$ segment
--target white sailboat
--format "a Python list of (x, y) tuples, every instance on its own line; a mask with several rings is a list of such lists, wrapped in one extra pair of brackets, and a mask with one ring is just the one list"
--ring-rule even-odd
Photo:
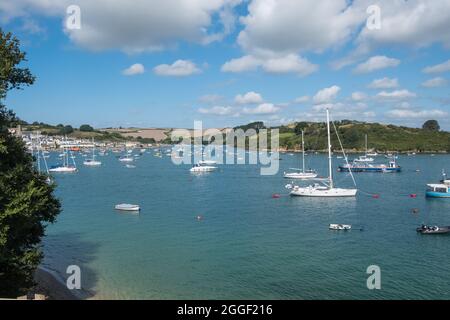
[(89, 166), (99, 166), (103, 163), (102, 162), (95, 160), (96, 155), (95, 154), (95, 147), (94, 138), (92, 138), (92, 142), (93, 146), (92, 151), (92, 158), (90, 159), (86, 159), (83, 163), (84, 165)]
[[(329, 111), (327, 108), (327, 122), (328, 144), (328, 155), (329, 177), (322, 179), (315, 179), (323, 184), (315, 183), (312, 185), (306, 187), (296, 186), (286, 186), (293, 190), (289, 194), (293, 196), (314, 197), (352, 197), (356, 196), (357, 189), (352, 189), (336, 188), (333, 181), (332, 160), (331, 144), (330, 131), (330, 126)], [(344, 154), (344, 151), (341, 144), (342, 151)]]
[(37, 136), (37, 148), (36, 157), (38, 172), (42, 174), (43, 173), (41, 167), (41, 156), (43, 161), (45, 169), (45, 174), (47, 175), (46, 182), (49, 184), (53, 183), (52, 182), (52, 180), (49, 175), (49, 170), (48, 165), (46, 159), (45, 152), (47, 151), (43, 151), (42, 146), (42, 144), (40, 138), (40, 134), (38, 131)]
[(306, 170), (305, 167), (305, 154), (304, 137), (304, 133), (302, 130), (301, 134), (302, 138), (302, 169), (294, 168), (290, 168), (290, 170), (294, 170), (297, 172), (284, 172), (284, 178), (297, 179), (310, 179), (315, 178), (317, 177), (317, 173), (313, 170)]
[(69, 165), (69, 154), (65, 146), (63, 146), (63, 150), (62, 157), (63, 163), (62, 165), (52, 166), (49, 170), (49, 172), (60, 173), (72, 173), (77, 171), (76, 164), (74, 159), (72, 156), (71, 158), (73, 162), (73, 165)]
[(365, 147), (366, 151), (364, 156), (361, 156), (353, 161), (357, 162), (373, 162), (374, 160), (374, 158), (373, 157), (369, 157), (368, 150), (368, 146), (367, 133), (365, 136)]

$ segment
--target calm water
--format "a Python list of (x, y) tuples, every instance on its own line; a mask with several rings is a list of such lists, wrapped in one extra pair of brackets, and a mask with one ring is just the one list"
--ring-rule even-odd
[[(405, 170), (399, 174), (356, 173), (358, 188), (368, 193), (380, 194), (379, 200), (360, 192), (355, 199), (320, 199), (289, 197), (284, 185), (290, 181), (282, 178), (283, 170), (298, 165), (299, 155), (281, 154), (280, 171), (277, 176), (260, 176), (258, 165), (224, 165), (216, 172), (199, 176), (188, 173), (189, 166), (174, 166), (169, 157), (159, 158), (148, 152), (135, 162), (136, 169), (128, 169), (111, 154), (99, 158), (104, 164), (99, 168), (89, 168), (81, 166), (82, 156), (76, 156), (80, 171), (76, 174), (57, 175), (57, 194), (62, 201), (63, 210), (56, 224), (50, 226), (44, 244), (46, 256), (44, 265), (64, 278), (66, 266), (74, 264), (81, 266), (83, 293), (103, 298), (150, 299), (375, 299), (389, 298), (410, 299), (450, 299), (450, 236), (420, 236), (414, 229), (422, 223), (450, 225), (450, 200), (425, 200), (425, 184), (439, 181), (442, 168), (450, 170), (450, 155), (400, 157), (399, 162)], [(373, 264), (380, 266), (382, 274), (382, 290), (368, 290), (366, 286), (366, 268)], [(143, 209), (139, 215), (119, 213), (112, 209), (116, 203), (139, 203)], [(327, 159), (322, 155), (311, 155), (306, 158), (311, 166), (326, 174)], [(328, 231), (328, 223), (350, 223), (355, 229), (349, 232)], [(351, 180), (346, 173), (335, 173), (338, 186), (351, 186)], [(272, 198), (273, 193), (281, 193), (281, 199)], [(199, 215), (204, 217), (200, 222), (195, 217)], [(50, 163), (57, 162), (53, 154)], [(415, 192), (418, 198), (408, 197)], [(416, 207), (419, 213), (411, 212)]]

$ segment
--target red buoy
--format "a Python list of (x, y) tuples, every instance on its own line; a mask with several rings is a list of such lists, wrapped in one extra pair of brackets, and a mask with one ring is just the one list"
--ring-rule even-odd
[(417, 194), (410, 194), (410, 198), (416, 198), (417, 196)]
[(374, 194), (372, 197), (376, 199), (380, 198), (380, 195), (378, 194)]
[(280, 198), (281, 197), (280, 194), (274, 194), (273, 193), (272, 198)]

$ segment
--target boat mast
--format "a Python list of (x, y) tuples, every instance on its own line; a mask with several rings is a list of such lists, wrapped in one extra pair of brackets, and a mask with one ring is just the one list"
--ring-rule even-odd
[(95, 146), (94, 139), (92, 136), (92, 142), (93, 146), (92, 151), (92, 160), (95, 161)]
[(365, 134), (365, 153), (367, 157), (368, 149), (368, 143), (367, 134)]
[(304, 137), (304, 131), (302, 130), (302, 158), (303, 173), (305, 173), (305, 154)]
[(328, 142), (328, 147), (329, 173), (329, 181), (330, 185), (329, 186), (331, 190), (333, 187), (332, 167), (332, 163), (331, 146), (330, 127), (329, 111), (328, 109), (326, 110), (327, 116), (327, 124)]

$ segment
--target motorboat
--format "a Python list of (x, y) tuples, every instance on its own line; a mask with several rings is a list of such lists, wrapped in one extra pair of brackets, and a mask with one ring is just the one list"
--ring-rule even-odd
[(134, 160), (134, 158), (130, 156), (122, 156), (124, 157), (120, 157), (118, 160), (121, 162), (133, 162)]
[(450, 180), (446, 179), (446, 175), (445, 171), (442, 172), (443, 178), (438, 184), (427, 184), (426, 197), (433, 198), (450, 198)]
[(351, 225), (347, 224), (330, 224), (329, 227), (330, 230), (349, 230), (351, 229)]
[(117, 210), (124, 211), (140, 211), (140, 206), (138, 205), (133, 204), (129, 204), (123, 203), (124, 204), (119, 204), (115, 205), (115, 209)]
[(422, 226), (417, 228), (416, 231), (422, 234), (446, 234), (450, 232), (450, 226), (434, 226), (422, 225)]
[(357, 172), (381, 172), (385, 173), (390, 172), (401, 172), (402, 168), (397, 164), (395, 159), (393, 159), (387, 164), (373, 164), (369, 163), (357, 162), (343, 164), (338, 167), (338, 171), (343, 172), (350, 172), (348, 171)]
[(196, 164), (196, 165), (191, 168), (190, 167), (190, 172), (209, 172), (213, 171), (217, 169), (217, 167), (213, 166), (204, 165)]

